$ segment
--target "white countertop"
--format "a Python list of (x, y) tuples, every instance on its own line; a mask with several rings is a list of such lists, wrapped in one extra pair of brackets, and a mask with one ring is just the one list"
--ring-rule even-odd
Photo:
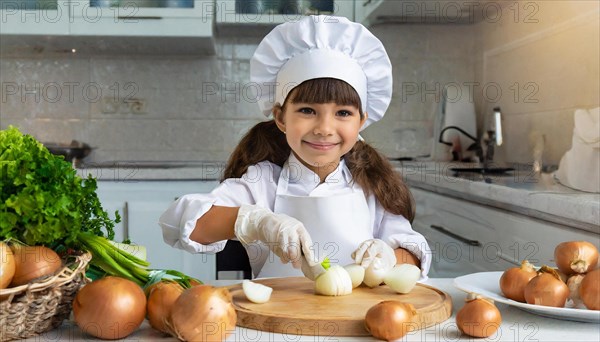
[[(596, 324), (559, 320), (535, 315), (505, 304), (497, 304), (502, 316), (502, 323), (495, 335), (485, 339), (475, 339), (461, 334), (456, 325), (455, 320), (456, 311), (464, 305), (465, 293), (453, 287), (453, 279), (445, 278), (429, 279), (426, 283), (446, 292), (451, 295), (453, 304), (453, 315), (446, 321), (422, 330), (409, 333), (402, 341), (471, 341), (475, 340), (492, 341), (600, 341), (600, 326)], [(227, 341), (309, 341), (313, 342), (324, 341), (376, 341), (371, 337), (302, 336), (273, 333), (237, 327), (235, 332), (228, 337)], [(70, 321), (66, 321), (60, 328), (43, 335), (25, 340), (26, 341), (88, 341), (96, 339), (82, 333), (80, 329)], [(131, 341), (176, 341), (176, 339), (161, 334), (149, 327), (146, 320), (141, 328), (125, 339)], [(235, 284), (236, 281), (222, 281), (210, 282), (215, 286), (224, 286)]]
[(492, 175), (468, 174), (457, 177), (451, 168), (456, 167), (465, 167), (465, 164), (457, 163), (429, 162), (411, 162), (395, 163), (396, 169), (401, 172), (404, 180), (411, 187), (418, 188), (449, 196), (454, 197), (489, 206), (596, 233), (600, 233), (600, 194), (589, 193), (571, 189), (557, 182), (551, 173), (535, 173), (527, 169), (518, 169), (505, 175)]

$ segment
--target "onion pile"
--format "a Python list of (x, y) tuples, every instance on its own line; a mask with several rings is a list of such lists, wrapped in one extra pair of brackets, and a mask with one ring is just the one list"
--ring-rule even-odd
[(466, 300), (466, 304), (457, 312), (456, 319), (457, 326), (462, 333), (474, 337), (488, 337), (497, 332), (502, 320), (500, 312), (493, 303), (493, 302), (470, 293)]
[(600, 274), (597, 268), (599, 257), (598, 250), (592, 243), (585, 241), (567, 241), (559, 244), (555, 247), (554, 256), (557, 268), (544, 265), (537, 271), (525, 259), (520, 267), (510, 268), (504, 272), (500, 279), (500, 287), (505, 297), (521, 302), (538, 305), (558, 307), (564, 307), (569, 299), (569, 307), (584, 304), (586, 308), (593, 310), (600, 310), (600, 289), (598, 285)]
[(418, 329), (418, 324), (413, 320), (416, 313), (415, 309), (412, 304), (405, 303), (398, 301), (389, 300), (380, 302), (369, 309), (366, 314), (365, 321), (365, 326), (368, 332), (372, 334), (376, 338), (389, 341), (399, 339), (406, 335), (408, 332)]

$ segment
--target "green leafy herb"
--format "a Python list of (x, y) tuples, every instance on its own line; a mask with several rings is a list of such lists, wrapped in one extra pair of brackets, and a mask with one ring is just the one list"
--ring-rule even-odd
[[(109, 241), (114, 238), (114, 224), (120, 222), (120, 216), (116, 211), (114, 220), (104, 211), (96, 193), (97, 187), (96, 180), (90, 176), (84, 179), (78, 176), (71, 164), (65, 161), (63, 157), (51, 154), (43, 145), (30, 135), (24, 135), (16, 127), (10, 126), (5, 130), (0, 130), (0, 240), (18, 240), (30, 245), (44, 245), (57, 250), (75, 249), (88, 251), (92, 254), (91, 273), (95, 279), (104, 273), (127, 278), (143, 286), (151, 279), (151, 271), (147, 269), (148, 263), (112, 245)], [(180, 281), (189, 288), (189, 277), (185, 276)]]

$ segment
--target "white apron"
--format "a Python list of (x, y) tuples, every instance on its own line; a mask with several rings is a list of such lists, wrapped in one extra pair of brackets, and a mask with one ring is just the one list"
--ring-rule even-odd
[[(317, 258), (321, 260), (327, 256), (332, 264), (338, 264), (343, 266), (352, 263), (351, 253), (364, 241), (373, 238), (369, 209), (363, 191), (357, 186), (353, 186), (350, 193), (325, 197), (296, 196), (286, 195), (289, 178), (289, 169), (286, 164), (279, 177), (274, 207), (274, 213), (281, 213), (293, 217), (302, 222), (310, 235), (313, 242), (313, 249)], [(303, 276), (301, 269), (294, 269), (291, 263), (285, 264), (281, 263), (279, 257), (269, 251), (268, 255), (258, 275), (260, 277), (278, 277)]]

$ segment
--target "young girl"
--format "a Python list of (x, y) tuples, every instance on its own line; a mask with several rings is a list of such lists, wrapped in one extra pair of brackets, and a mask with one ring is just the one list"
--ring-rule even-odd
[(414, 216), (413, 202), (409, 190), (387, 160), (360, 138), (360, 131), (383, 116), (389, 104), (392, 91), (391, 63), (381, 42), (361, 25), (342, 18), (308, 16), (297, 22), (279, 25), (263, 39), (251, 60), (251, 80), (260, 87), (259, 104), (266, 116), (273, 115), (273, 119), (256, 125), (243, 138), (231, 156), (224, 171), (222, 183), (209, 194), (194, 194), (180, 197), (160, 218), (164, 239), (170, 245), (196, 253), (213, 253), (222, 250), (228, 239), (238, 239), (246, 248), (255, 277), (276, 277), (302, 275), (313, 278), (319, 263), (326, 257), (333, 263), (344, 265), (356, 263), (365, 267), (390, 268), (397, 263), (412, 263), (422, 268), (422, 280), (426, 278), (430, 263), (429, 248), (423, 236), (413, 231), (410, 224)]

